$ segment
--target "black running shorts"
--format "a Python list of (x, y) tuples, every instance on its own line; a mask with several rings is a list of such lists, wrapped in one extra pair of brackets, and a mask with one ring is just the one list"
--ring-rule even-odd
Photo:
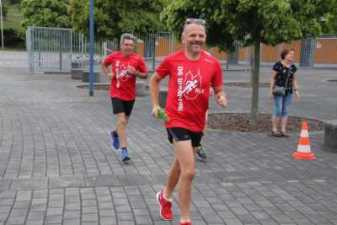
[(124, 113), (125, 113), (125, 115), (129, 117), (131, 114), (134, 104), (135, 100), (129, 101), (125, 101), (118, 98), (116, 98), (112, 97), (111, 99), (113, 111), (113, 114)]
[(194, 132), (184, 128), (173, 127), (175, 128), (167, 128), (168, 137), (168, 141), (169, 139), (170, 143), (173, 143), (173, 140), (177, 142), (180, 141), (191, 140), (192, 144), (192, 147), (196, 147), (200, 146), (203, 133), (201, 132)]

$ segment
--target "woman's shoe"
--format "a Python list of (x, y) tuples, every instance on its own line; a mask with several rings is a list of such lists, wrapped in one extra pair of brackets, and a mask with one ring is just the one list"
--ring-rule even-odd
[(289, 134), (287, 132), (281, 131), (281, 133), (280, 133), (282, 137), (289, 137)]
[(271, 131), (271, 136), (276, 137), (282, 137), (282, 134), (277, 131)]

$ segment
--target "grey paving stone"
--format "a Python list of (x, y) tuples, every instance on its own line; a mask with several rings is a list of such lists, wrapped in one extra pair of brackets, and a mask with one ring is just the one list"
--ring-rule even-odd
[(27, 220), (26, 225), (43, 225), (44, 223), (44, 221), (42, 220)]
[(81, 220), (85, 222), (96, 222), (98, 221), (98, 217), (96, 213), (89, 213), (91, 214), (87, 213), (89, 214), (82, 214), (81, 216)]
[(81, 223), (80, 219), (67, 219), (63, 220), (63, 225), (80, 225)]
[[(123, 225), (168, 224), (160, 220), (154, 193), (162, 188), (174, 153), (166, 140), (166, 133), (161, 123), (150, 117), (151, 106), (149, 97), (138, 98), (129, 124), (128, 137), (132, 162), (128, 165), (124, 165), (118, 161), (116, 154), (111, 150), (109, 137), (106, 133), (113, 128), (110, 101), (105, 92), (96, 91), (94, 97), (87, 97), (87, 92), (76, 88), (77, 81), (71, 81), (68, 76), (48, 75), (29, 75), (20, 68), (8, 70), (0, 68), (0, 155), (0, 224), (57, 224), (68, 225), (99, 224), (104, 225), (114, 224)], [(261, 224), (265, 225), (296, 224), (310, 225), (315, 224), (336, 224), (337, 194), (335, 190), (337, 177), (336, 155), (321, 150), (322, 132), (310, 133), (312, 148), (317, 157), (316, 161), (308, 162), (294, 161), (290, 154), (296, 149), (298, 134), (293, 133), (289, 139), (275, 139), (262, 134), (223, 132), (208, 130), (203, 139), (203, 145), (208, 150), (209, 158), (207, 163), (197, 162), (197, 175), (194, 181), (192, 214), (193, 224), (207, 225), (230, 224)], [(303, 88), (303, 101), (290, 107), (290, 114), (331, 120), (336, 115), (335, 98), (337, 91), (336, 87), (323, 81), (335, 75), (335, 70), (300, 70), (301, 74), (300, 81)], [(242, 88), (225, 87), (231, 99), (227, 111), (248, 111), (250, 90)], [(267, 100), (267, 90), (261, 87), (260, 106), (261, 111), (270, 112), (270, 104)], [(226, 72), (225, 80), (248, 80), (248, 73)], [(177, 219), (170, 224), (174, 224), (180, 219), (176, 193), (173, 208)], [(261, 80), (270, 80), (270, 68), (262, 68)], [(210, 112), (222, 111), (211, 101)]]

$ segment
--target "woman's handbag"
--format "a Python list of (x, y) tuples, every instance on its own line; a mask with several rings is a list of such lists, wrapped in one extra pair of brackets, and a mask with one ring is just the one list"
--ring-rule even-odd
[(273, 95), (278, 96), (285, 96), (286, 92), (286, 88), (284, 87), (275, 85), (273, 89)]
[(286, 94), (287, 86), (288, 86), (289, 70), (287, 72), (287, 77), (285, 83), (285, 87), (276, 85), (273, 88), (273, 92), (272, 92), (274, 96), (285, 96)]

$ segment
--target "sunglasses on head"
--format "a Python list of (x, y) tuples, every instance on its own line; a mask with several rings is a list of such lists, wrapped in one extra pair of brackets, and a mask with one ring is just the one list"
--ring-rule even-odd
[(204, 19), (194, 18), (187, 18), (185, 21), (185, 25), (192, 24), (197, 24), (205, 26), (206, 25), (206, 21)]

